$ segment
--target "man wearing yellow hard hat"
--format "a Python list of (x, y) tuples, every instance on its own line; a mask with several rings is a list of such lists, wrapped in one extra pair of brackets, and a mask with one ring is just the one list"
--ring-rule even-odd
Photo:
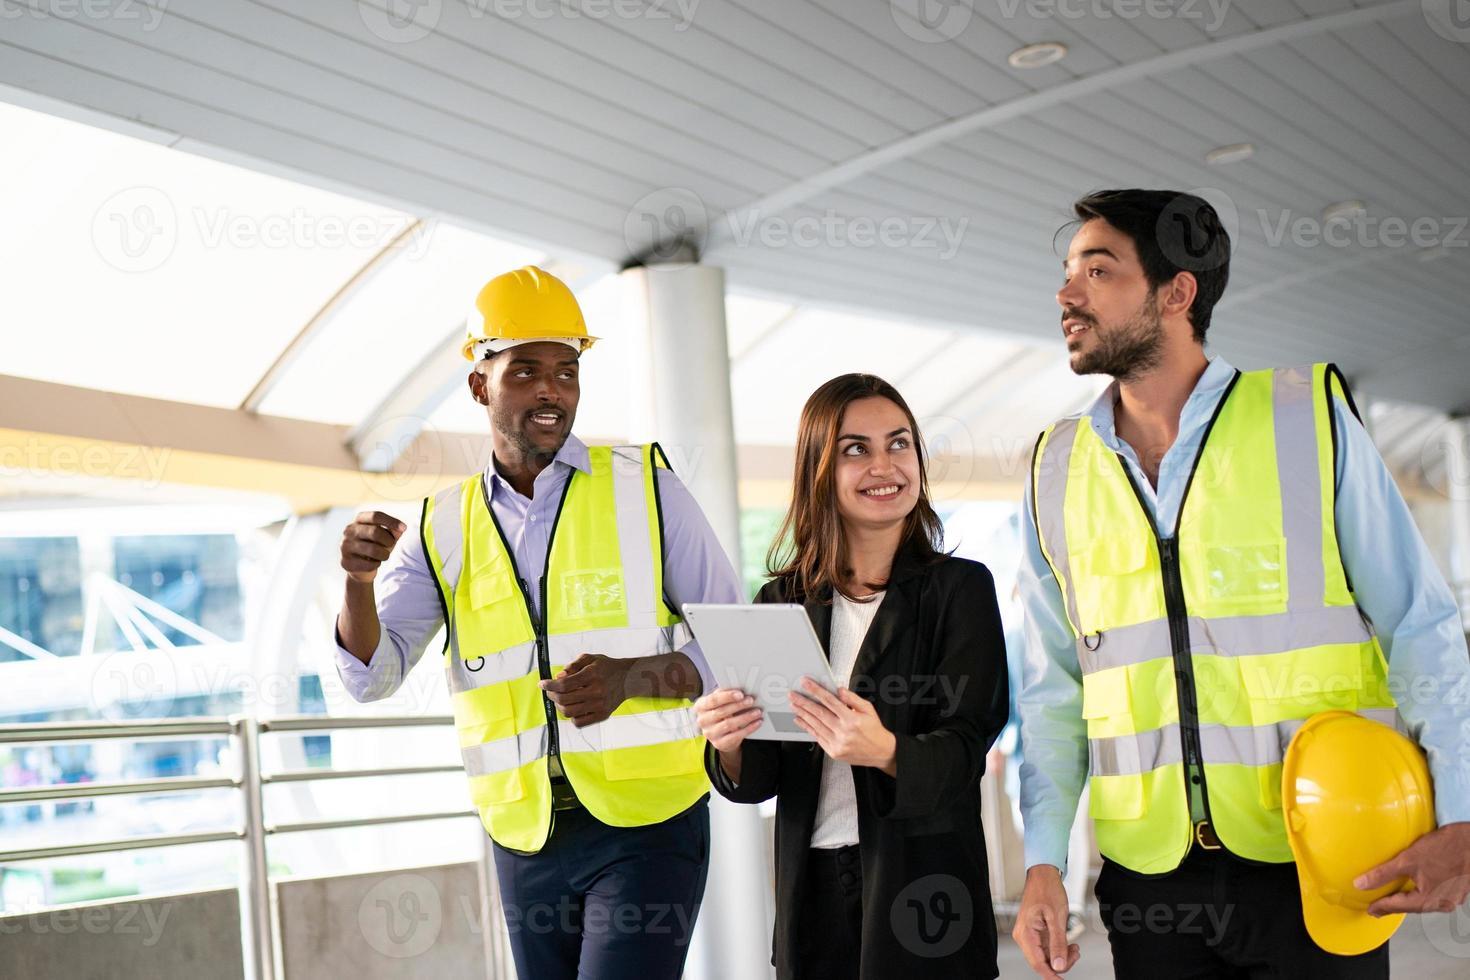
[[(425, 500), (416, 536), (390, 515), (364, 512), (343, 532), (342, 565), (349, 575), (338, 624), (338, 671), (356, 700), (375, 700), (393, 693), (441, 625), (448, 624), (443, 660), (471, 796), (494, 843), (495, 862), (517, 973), (521, 978), (678, 978), (705, 885), (709, 850), (708, 784), (691, 700), (715, 684), (680, 615), (683, 602), (741, 602), (739, 581), (697, 503), (670, 469), (658, 444), (591, 448), (571, 434), (578, 406), (581, 355), (593, 345), (572, 290), (541, 268), (527, 267), (491, 279), (476, 299), (464, 345), (470, 394), (488, 412), (493, 454), (483, 473)], [(397, 544), (401, 560), (374, 580)]]
[(1023, 506), (1027, 523), (1020, 577), (1028, 634), (1019, 707), (1023, 744), (1021, 786), (1027, 877), (1014, 935), (1035, 973), (1052, 978), (1071, 970), (1080, 952), (1066, 938), (1068, 907), (1062, 883), (1069, 837), (1085, 781), (1103, 867), (1095, 888), (1118, 977), (1387, 977), (1391, 926), (1374, 915), (1452, 909), (1470, 889), (1470, 662), (1456, 605), (1333, 365), (1239, 371), (1204, 349), (1211, 314), (1229, 279), (1230, 235), (1212, 206), (1195, 194), (1134, 189), (1094, 192), (1075, 203), (1076, 229), (1063, 262), (1059, 325), (1075, 373), (1112, 375), (1114, 382), (1087, 410), (1051, 425), (1038, 438)]

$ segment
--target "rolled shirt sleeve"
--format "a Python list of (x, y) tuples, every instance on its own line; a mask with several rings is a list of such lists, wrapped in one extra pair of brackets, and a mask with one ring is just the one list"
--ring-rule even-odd
[[(690, 491), (671, 470), (659, 469), (656, 473), (663, 521), (664, 589), (669, 600), (681, 614), (684, 603), (740, 603), (744, 601), (740, 580), (714, 531)], [(700, 674), (703, 693), (711, 692), (717, 685), (707, 660), (695, 639), (681, 648)]]
[(1065, 618), (1064, 599), (1052, 570), (1042, 553), (1035, 529), (1030, 486), (1023, 497), (1021, 558), (1018, 573), (1018, 585), (1025, 616), (1025, 643), (1021, 687), (1017, 699), (1022, 747), (1020, 782), (1026, 868), (1047, 863), (1065, 873), (1070, 835), (1088, 768), (1086, 724), (1082, 714), (1082, 676), (1072, 635)]
[(1434, 785), (1436, 813), (1440, 825), (1470, 820), (1470, 663), (1462, 622), (1453, 594), (1436, 564), (1392, 476), (1364, 427), (1339, 399), (1335, 419), (1338, 440), (1336, 520), (1340, 553), (1359, 605), (1374, 626), (1388, 661), (1390, 687), (1409, 732), (1426, 753)]
[(432, 574), (425, 559), (422, 542), (415, 528), (400, 537), (394, 557), (387, 562), (375, 580), (376, 605), (381, 628), (379, 642), (369, 663), (365, 664), (344, 647), (334, 625), (337, 672), (348, 694), (358, 702), (377, 701), (391, 696), (401, 685), (409, 672), (422, 656), (430, 641), (444, 624), (442, 601)]

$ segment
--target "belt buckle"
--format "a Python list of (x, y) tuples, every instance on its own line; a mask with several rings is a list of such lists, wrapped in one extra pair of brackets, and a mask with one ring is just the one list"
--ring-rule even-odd
[(1223, 846), (1208, 820), (1202, 820), (1194, 824), (1194, 840), (1202, 849), (1211, 851), (1222, 850)]

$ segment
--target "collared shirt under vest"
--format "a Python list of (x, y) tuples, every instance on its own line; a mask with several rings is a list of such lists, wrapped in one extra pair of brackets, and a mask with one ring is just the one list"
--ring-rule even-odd
[[(657, 445), (589, 448), (589, 472), (572, 471), (563, 491), (540, 584), (544, 619), (538, 618), (489, 503), (483, 474), (425, 500), (421, 525), (424, 549), (440, 590), (449, 634), (443, 656), (471, 797), (489, 834), (501, 846), (521, 852), (538, 852), (550, 834), (553, 816), (550, 769), (556, 759), (583, 806), (597, 819), (612, 826), (642, 826), (666, 820), (698, 801), (709, 789), (702, 762), (703, 742), (687, 699), (630, 697), (604, 722), (576, 728), (537, 686), (583, 653), (630, 658), (670, 652), (686, 645), (690, 634), (663, 594), (662, 527), (654, 469), (668, 465)], [(435, 543), (452, 540), (460, 547), (440, 549)]]
[(1337, 547), (1334, 519), (1334, 395), (1347, 396), (1336, 368), (1317, 366), (1237, 373), (1208, 426), (1184, 494), (1175, 536), (1159, 535), (1125, 466), (1088, 425), (1066, 418), (1043, 432), (1032, 461), (1037, 539), (1062, 591), (1083, 677), (1083, 708), (1089, 742), (1090, 808), (1102, 854), (1140, 873), (1164, 873), (1178, 866), (1194, 840), (1185, 767), (1200, 770), (1209, 820), (1224, 847), (1245, 858), (1267, 862), (1291, 861), (1281, 810), (1281, 761), (1292, 735), (1305, 719), (1322, 710), (1347, 709), (1390, 724), (1397, 721), (1383, 651), (1353, 596)]

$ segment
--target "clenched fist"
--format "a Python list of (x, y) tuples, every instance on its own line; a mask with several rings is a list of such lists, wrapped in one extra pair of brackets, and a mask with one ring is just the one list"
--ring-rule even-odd
[(360, 512), (352, 524), (345, 526), (341, 548), (341, 565), (351, 579), (364, 584), (373, 581), (383, 561), (387, 559), (406, 528), (404, 523), (384, 512)]

